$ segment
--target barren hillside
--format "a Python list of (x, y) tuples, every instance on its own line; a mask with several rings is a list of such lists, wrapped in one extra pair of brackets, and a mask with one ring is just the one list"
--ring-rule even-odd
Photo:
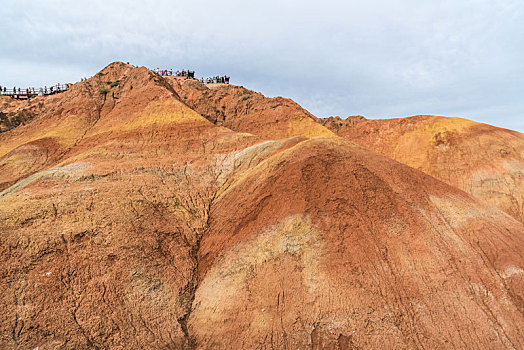
[(518, 132), (478, 123), (466, 119), (429, 116), (418, 116), (409, 118), (378, 120), (368, 120), (362, 117), (350, 117), (345, 120), (333, 117), (321, 120), (324, 125), (338, 135), (379, 153), (422, 171), (438, 179), (463, 190), (486, 204), (496, 207), (506, 212), (518, 220), (524, 223), (524, 135)]
[(236, 86), (205, 86), (197, 82), (161, 77), (151, 71), (117, 62), (66, 92), (28, 102), (11, 102), (0, 112), (26, 109), (40, 102), (32, 119), (0, 134), (0, 349), (130, 349), (278, 348), (353, 349), (400, 348), (521, 349), (524, 345), (524, 223), (429, 175), (334, 135), (303, 108), (288, 99), (270, 99)]

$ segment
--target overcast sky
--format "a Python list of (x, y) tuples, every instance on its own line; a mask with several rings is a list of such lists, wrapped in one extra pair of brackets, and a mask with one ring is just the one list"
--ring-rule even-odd
[(524, 1), (520, 0), (354, 0), (278, 0), (250, 1), (215, 0), (129, 1), (93, 0), (0, 1), (0, 85), (26, 87), (78, 81), (81, 77), (93, 75), (109, 63), (117, 60), (151, 68), (191, 68), (199, 76), (226, 74), (232, 76), (232, 83), (244, 86), (269, 96), (282, 96), (292, 98), (318, 117), (360, 115), (370, 118), (402, 117), (420, 114), (458, 116), (524, 132)]

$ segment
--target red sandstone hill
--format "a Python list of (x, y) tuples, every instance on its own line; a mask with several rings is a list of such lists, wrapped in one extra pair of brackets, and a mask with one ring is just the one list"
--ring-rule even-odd
[(401, 119), (371, 120), (358, 116), (343, 120), (337, 117), (322, 119), (322, 124), (337, 134), (369, 149), (420, 170), (438, 179), (463, 190), (485, 203), (502, 210), (524, 223), (524, 134), (517, 132), (459, 118), (450, 118), (431, 116), (419, 116)]
[(36, 115), (40, 114), (47, 99), (37, 97), (25, 102), (15, 100), (8, 96), (0, 96), (0, 133), (11, 130), (32, 120)]
[(195, 80), (189, 80), (173, 77), (166, 77), (175, 90), (187, 105), (215, 124), (226, 127), (234, 131), (252, 133), (268, 139), (277, 139), (299, 135), (309, 137), (332, 134), (332, 132), (320, 125), (320, 120), (293, 101), (282, 97), (268, 98), (259, 93), (247, 89), (243, 87), (225, 84), (216, 84), (204, 85)]
[[(61, 94), (42, 98), (42, 107), (29, 122), (0, 134), (0, 293), (0, 348), (12, 349), (155, 348), (302, 348), (327, 349), (422, 348), (464, 348), (521, 349), (524, 344), (524, 225), (498, 209), (489, 207), (462, 191), (421, 172), (333, 135), (312, 136), (304, 125), (324, 131), (314, 118), (289, 100), (272, 115), (272, 101), (255, 94), (251, 107), (243, 105), (234, 92), (240, 87), (200, 86), (195, 82), (169, 81), (145, 69), (114, 62), (94, 77)], [(206, 111), (222, 104), (231, 125), (213, 120)], [(259, 115), (258, 128), (244, 129), (245, 121)], [(309, 118), (294, 130), (295, 112)], [(176, 83), (185, 84), (184, 94)]]

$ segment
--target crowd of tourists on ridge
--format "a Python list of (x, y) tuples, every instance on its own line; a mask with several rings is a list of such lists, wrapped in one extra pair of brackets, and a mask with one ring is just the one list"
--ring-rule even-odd
[(201, 80), (202, 83), (209, 84), (216, 83), (229, 84), (230, 78), (229, 76), (216, 76), (214, 77), (210, 77), (205, 79), (205, 81), (203, 77)]
[(178, 71), (180, 70), (174, 71), (171, 69), (164, 69), (162, 70), (158, 68), (157, 68), (152, 71), (162, 76), (168, 76), (185, 77), (190, 79), (194, 79), (195, 77), (195, 73), (194, 71), (186, 70)]
[[(152, 71), (162, 76), (167, 76), (184, 77), (188, 79), (195, 79), (195, 71), (186, 70), (178, 71), (180, 70), (175, 71), (171, 69), (161, 69), (157, 68)], [(199, 81), (204, 84), (211, 84), (216, 83), (229, 84), (230, 78), (229, 76), (212, 76), (214, 77), (202, 78)]]

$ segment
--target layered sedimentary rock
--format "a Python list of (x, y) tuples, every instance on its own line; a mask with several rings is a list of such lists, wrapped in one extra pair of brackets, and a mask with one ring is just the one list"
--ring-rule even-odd
[[(234, 93), (241, 87), (203, 86), (196, 82), (165, 79), (145, 69), (114, 62), (92, 78), (63, 93), (42, 98), (44, 109), (30, 121), (0, 135), (0, 347), (8, 349), (157, 348), (407, 348), (523, 348), (524, 225), (510, 216), (433, 177), (326, 132), (316, 119), (290, 101), (271, 114), (271, 100), (255, 95), (256, 112), (245, 109)], [(213, 120), (205, 110), (226, 101), (226, 123)], [(256, 113), (261, 121), (254, 127), (243, 127)], [(297, 114), (305, 116), (299, 128), (293, 129)], [(236, 103), (243, 112), (233, 112)]]
[(186, 104), (215, 124), (226, 127), (237, 132), (246, 132), (258, 135), (267, 139), (277, 139), (299, 135), (309, 137), (333, 134), (320, 124), (320, 120), (293, 101), (284, 97), (268, 98), (244, 87), (225, 84), (217, 84), (205, 85), (193, 80), (168, 77), (167, 79)]
[(420, 116), (398, 119), (376, 120), (368, 120), (360, 116), (344, 119), (333, 117), (322, 120), (322, 124), (337, 134), (369, 149), (420, 170), (438, 179), (463, 190), (485, 203), (502, 210), (524, 223), (524, 134), (515, 131), (499, 128), (459, 118), (449, 118), (433, 116)]

